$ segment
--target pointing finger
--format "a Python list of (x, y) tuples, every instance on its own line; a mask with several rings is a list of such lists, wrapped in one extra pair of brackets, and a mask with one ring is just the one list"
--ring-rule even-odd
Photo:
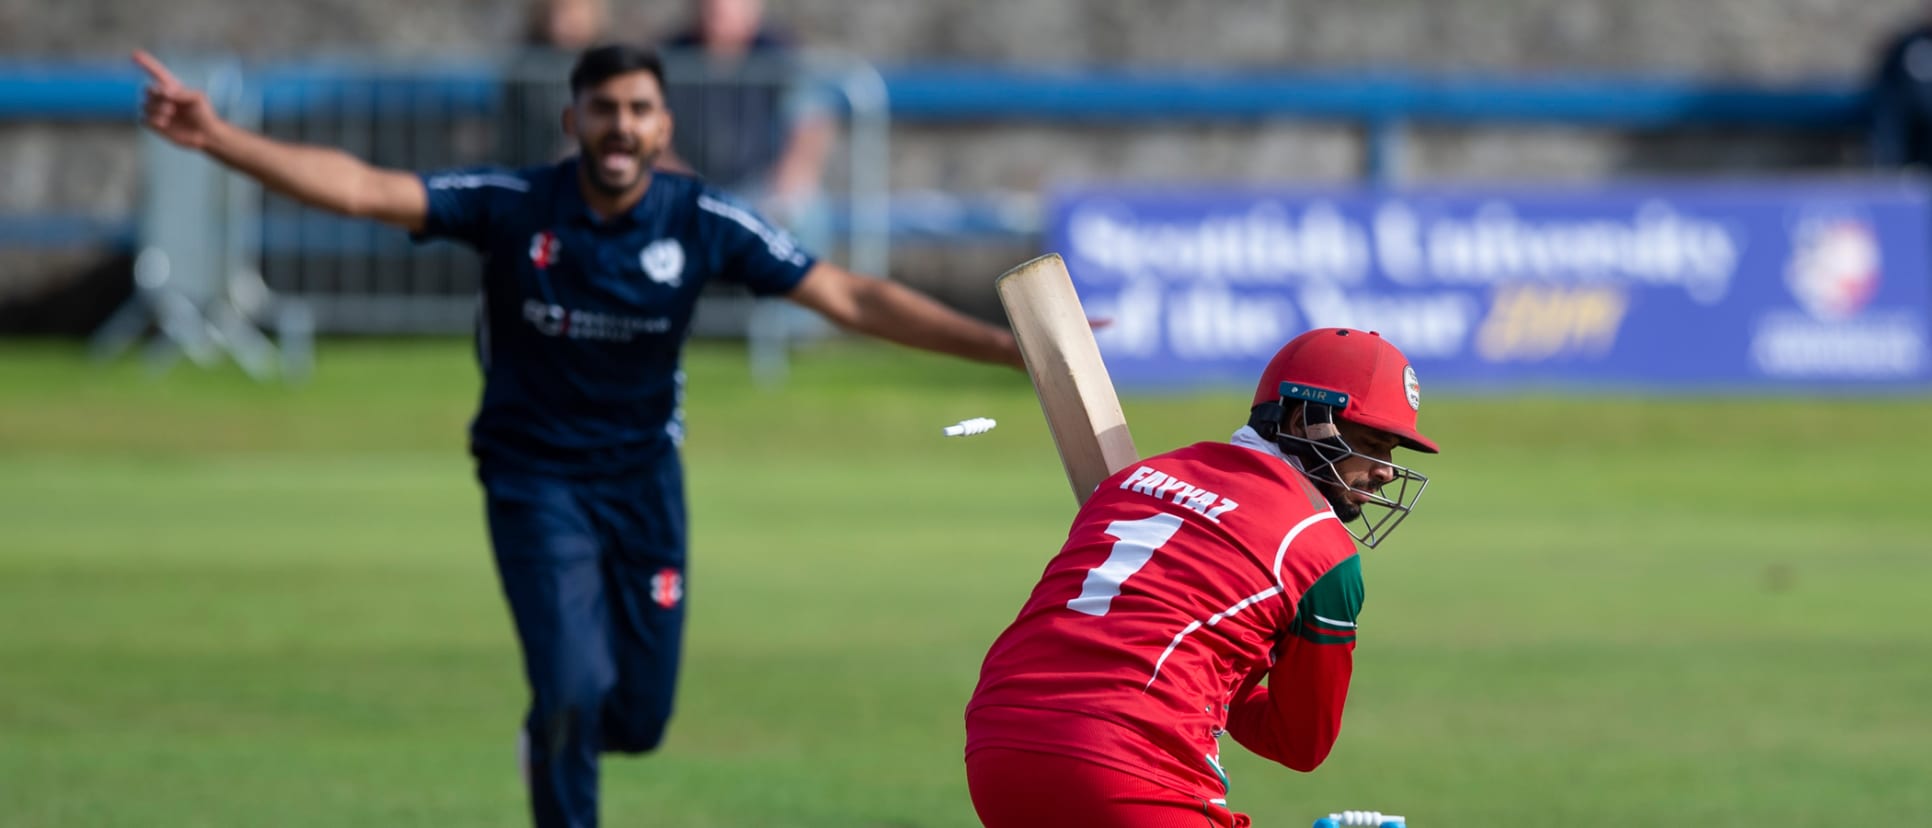
[(165, 91), (172, 91), (181, 88), (182, 84), (160, 61), (144, 50), (137, 49), (132, 54), (133, 61), (152, 77), (156, 83)]

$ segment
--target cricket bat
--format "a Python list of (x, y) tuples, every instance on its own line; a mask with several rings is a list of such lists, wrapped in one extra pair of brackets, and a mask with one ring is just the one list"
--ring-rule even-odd
[(1084, 503), (1103, 480), (1124, 466), (1139, 459), (1114, 388), (1093, 337), (1091, 324), (1079, 301), (1064, 262), (1058, 254), (1046, 254), (1014, 267), (996, 280), (996, 286), (1077, 502)]

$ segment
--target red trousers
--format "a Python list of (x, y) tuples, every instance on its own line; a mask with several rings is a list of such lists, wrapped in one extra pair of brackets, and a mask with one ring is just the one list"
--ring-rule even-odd
[(986, 828), (1244, 828), (1250, 824), (1247, 816), (1233, 813), (1225, 806), (1175, 791), (1124, 772), (1069, 757), (999, 748), (977, 750), (966, 758), (970, 794), (980, 820)]

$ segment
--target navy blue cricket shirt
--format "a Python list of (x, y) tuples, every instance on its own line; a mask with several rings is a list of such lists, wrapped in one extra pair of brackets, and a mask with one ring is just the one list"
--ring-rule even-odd
[(478, 169), (422, 174), (429, 205), (422, 238), (448, 238), (467, 244), (484, 255), (483, 300), (477, 327), (477, 353), (485, 380), (480, 409), (471, 427), (471, 449), (481, 463), (509, 469), (570, 474), (629, 472), (661, 454), (664, 442), (682, 439), (680, 354), (701, 287), (714, 278), (740, 283), (759, 296), (790, 292), (815, 262), (793, 239), (732, 198), (692, 177), (656, 171), (643, 198), (628, 212), (602, 222), (581, 197), (574, 157), (552, 166), (520, 170)]

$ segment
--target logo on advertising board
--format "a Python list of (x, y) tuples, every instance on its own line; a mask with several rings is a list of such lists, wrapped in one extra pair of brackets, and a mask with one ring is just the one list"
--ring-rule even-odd
[(1845, 321), (1859, 314), (1876, 294), (1881, 279), (1879, 246), (1873, 229), (1863, 222), (1849, 219), (1834, 219), (1801, 229), (1794, 240), (1794, 252), (1786, 274), (1786, 281), (1801, 306), (1815, 318), (1824, 321)]
[(1790, 257), (1783, 275), (1793, 301), (1803, 313), (1770, 311), (1759, 318), (1750, 347), (1757, 367), (1770, 376), (1827, 380), (1911, 377), (1921, 370), (1926, 346), (1917, 317), (1902, 311), (1876, 312), (1868, 310), (1883, 284), (1885, 267), (1883, 247), (1871, 222), (1856, 215), (1805, 217), (1793, 227)]

